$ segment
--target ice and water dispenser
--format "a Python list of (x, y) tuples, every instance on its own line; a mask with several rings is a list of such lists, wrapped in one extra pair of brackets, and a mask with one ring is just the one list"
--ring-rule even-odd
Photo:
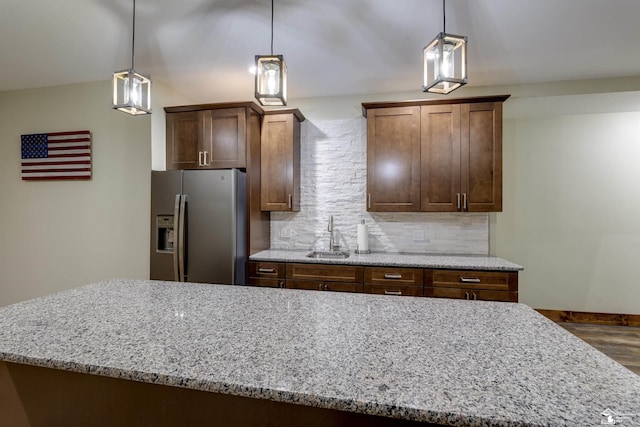
[(157, 243), (156, 252), (163, 253), (173, 253), (174, 247), (174, 215), (158, 215), (156, 218), (156, 223)]

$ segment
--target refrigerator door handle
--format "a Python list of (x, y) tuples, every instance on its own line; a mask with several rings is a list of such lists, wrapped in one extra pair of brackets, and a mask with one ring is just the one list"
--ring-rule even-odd
[(186, 199), (186, 195), (182, 195), (180, 198), (180, 203), (179, 207), (180, 211), (179, 216), (179, 238), (178, 243), (179, 277), (179, 281), (184, 283), (185, 279), (185, 229)]
[[(175, 227), (174, 238), (175, 243), (173, 253), (173, 263), (174, 281), (179, 281), (179, 256), (181, 235), (179, 227)], [(175, 197), (174, 212), (174, 224), (179, 224), (180, 212), (180, 207), (181, 195), (177, 193)]]

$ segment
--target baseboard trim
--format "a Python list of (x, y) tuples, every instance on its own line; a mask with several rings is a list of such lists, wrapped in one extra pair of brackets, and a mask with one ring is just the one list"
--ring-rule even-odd
[(609, 313), (597, 313), (555, 310), (535, 309), (536, 311), (553, 321), (558, 322), (584, 323), (608, 325), (631, 326), (640, 326), (640, 315), (621, 314)]

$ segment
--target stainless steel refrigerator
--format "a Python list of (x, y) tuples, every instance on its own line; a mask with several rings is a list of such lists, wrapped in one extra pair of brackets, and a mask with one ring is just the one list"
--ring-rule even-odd
[(227, 284), (245, 284), (246, 244), (246, 174), (236, 169), (218, 170), (188, 170), (152, 171), (150, 279), (161, 280)]

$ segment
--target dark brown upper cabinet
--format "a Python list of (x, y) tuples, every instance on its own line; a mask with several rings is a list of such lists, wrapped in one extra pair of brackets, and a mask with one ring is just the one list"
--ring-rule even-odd
[(367, 171), (367, 210), (372, 211), (476, 212), (502, 211), (502, 104), (510, 95), (440, 100), (379, 103), (363, 103), (363, 113), (367, 119), (368, 166)]
[(253, 102), (236, 103), (210, 104), (174, 107), (165, 107), (166, 117), (166, 169), (204, 169), (247, 168), (247, 150), (250, 122), (263, 115), (263, 109)]
[(262, 125), (261, 138), (261, 201), (260, 205), (262, 211), (300, 211), (300, 136), (301, 122), (305, 120), (304, 116), (296, 109), (266, 110)]
[(368, 111), (367, 122), (367, 209), (371, 211), (420, 211), (420, 106), (415, 106), (401, 107), (377, 108)]

